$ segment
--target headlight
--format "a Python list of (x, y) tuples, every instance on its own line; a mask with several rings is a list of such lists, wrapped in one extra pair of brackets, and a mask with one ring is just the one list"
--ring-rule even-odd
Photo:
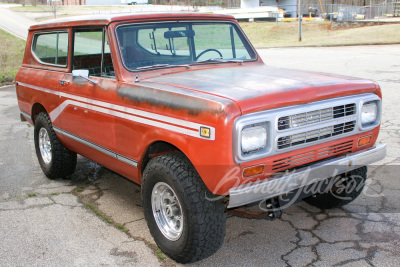
[(249, 127), (242, 130), (242, 138), (241, 143), (242, 151), (246, 153), (247, 152), (256, 151), (254, 150), (259, 150), (265, 147), (267, 143), (267, 132), (265, 128), (261, 126), (257, 126), (253, 127)]
[(377, 106), (376, 102), (367, 102), (369, 103), (365, 103), (362, 107), (361, 116), (361, 122), (363, 126), (367, 124), (374, 123), (377, 117)]

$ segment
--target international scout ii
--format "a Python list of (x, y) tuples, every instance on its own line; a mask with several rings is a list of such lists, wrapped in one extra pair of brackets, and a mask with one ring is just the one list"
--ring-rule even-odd
[(45, 22), (30, 27), (23, 63), (16, 77), (16, 90), (22, 119), (34, 125), (34, 139), (38, 161), (45, 175), (51, 179), (71, 176), (75, 170), (78, 153), (116, 172), (140, 185), (145, 218), (156, 243), (166, 255), (181, 263), (193, 262), (212, 255), (224, 243), (226, 212), (233, 212), (256, 203), (271, 220), (280, 215), (280, 210), (302, 199), (322, 209), (342, 206), (354, 200), (361, 193), (367, 174), (366, 166), (385, 157), (386, 145), (375, 145), (380, 127), (381, 109), (381, 91), (377, 83), (356, 78), (276, 68), (265, 65), (233, 16), (193, 13), (167, 13), (108, 16), (76, 17)]

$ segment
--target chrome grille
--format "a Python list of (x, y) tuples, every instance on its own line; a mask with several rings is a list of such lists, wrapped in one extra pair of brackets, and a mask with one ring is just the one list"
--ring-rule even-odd
[(279, 172), (296, 167), (300, 166), (304, 166), (304, 165), (315, 161), (334, 156), (341, 155), (341, 154), (351, 152), (353, 145), (353, 140), (321, 148), (317, 150), (312, 150), (304, 153), (291, 156), (275, 160), (272, 163), (272, 172)]
[(356, 103), (350, 103), (352, 104), (341, 105), (302, 113), (281, 117), (278, 120), (278, 130), (290, 129), (302, 126), (309, 125), (320, 122), (323, 122), (342, 117), (353, 115), (356, 113)]
[[(380, 98), (376, 94), (370, 93), (365, 94), (352, 95), (312, 102), (304, 105), (287, 106), (275, 109), (267, 110), (246, 114), (235, 119), (233, 135), (234, 157), (235, 162), (240, 163), (278, 155), (284, 153), (292, 152), (298, 149), (305, 149), (309, 147), (340, 139), (368, 131), (379, 125), (381, 102)], [(249, 125), (254, 125), (264, 123), (267, 130), (267, 144), (262, 150), (258, 150), (253, 153), (244, 153), (242, 150), (242, 130)], [(359, 121), (360, 117), (359, 111), (364, 103), (371, 101), (378, 103), (379, 110), (377, 120), (373, 125), (366, 127)], [(299, 159), (300, 162), (306, 159)]]
[(350, 152), (353, 146), (353, 142), (352, 140), (343, 143), (328, 147), (324, 148), (318, 150), (317, 154), (317, 158), (320, 159), (327, 157), (333, 156), (339, 154), (347, 152)]
[(314, 130), (292, 135), (285, 136), (278, 139), (278, 143), (277, 145), (278, 149), (281, 149), (291, 147), (302, 144), (314, 142), (320, 140), (331, 137), (336, 136), (353, 131), (355, 129), (356, 121), (351, 121), (330, 126)]

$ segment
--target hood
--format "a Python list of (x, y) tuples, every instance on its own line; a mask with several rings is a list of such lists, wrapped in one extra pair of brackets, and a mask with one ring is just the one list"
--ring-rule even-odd
[(303, 71), (287, 69), (275, 68), (262, 64), (250, 65), (234, 65), (229, 67), (198, 70), (167, 74), (152, 78), (146, 79), (146, 83), (150, 83), (162, 84), (191, 90), (201, 92), (228, 99), (237, 103), (243, 114), (274, 108), (291, 105), (295, 105), (307, 103), (329, 98), (362, 93), (377, 93), (380, 97), (380, 89), (374, 82), (362, 79), (337, 75)]

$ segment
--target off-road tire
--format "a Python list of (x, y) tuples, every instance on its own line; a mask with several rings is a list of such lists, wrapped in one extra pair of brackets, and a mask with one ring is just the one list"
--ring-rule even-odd
[[(339, 176), (335, 182), (333, 187), (327, 192), (320, 194), (304, 199), (304, 201), (311, 205), (321, 209), (329, 209), (338, 208), (346, 205), (350, 203), (356, 199), (361, 193), (364, 187), (367, 176), (367, 167), (363, 166), (348, 173), (343, 175)], [(346, 185), (347, 190), (338, 190), (338, 186), (341, 179), (345, 179)]]
[[(169, 257), (180, 263), (188, 263), (197, 261), (208, 257), (216, 252), (220, 248), (224, 241), (226, 222), (226, 216), (224, 212), (225, 207), (221, 199), (211, 201), (207, 199), (218, 197), (208, 190), (195, 169), (188, 159), (183, 154), (178, 152), (162, 155), (156, 157), (149, 162), (145, 169), (142, 182), (142, 195), (143, 207), (146, 220), (151, 233), (159, 248)], [(183, 213), (183, 230), (181, 235), (178, 240), (172, 241), (165, 237), (158, 227), (153, 214), (151, 197), (153, 188), (156, 184), (161, 182), (168, 184), (176, 194), (182, 207)]]
[[(66, 178), (74, 173), (76, 167), (77, 159), (77, 154), (64, 147), (59, 140), (56, 134), (53, 129), (51, 121), (47, 113), (43, 112), (39, 113), (35, 119), (34, 134), (34, 138), (36, 153), (38, 160), (43, 172), (47, 177), (51, 179), (62, 178)], [(48, 134), (51, 146), (51, 153), (52, 157), (50, 162), (48, 164), (44, 161), (40, 151), (39, 144), (39, 133), (41, 128), (45, 128)]]

